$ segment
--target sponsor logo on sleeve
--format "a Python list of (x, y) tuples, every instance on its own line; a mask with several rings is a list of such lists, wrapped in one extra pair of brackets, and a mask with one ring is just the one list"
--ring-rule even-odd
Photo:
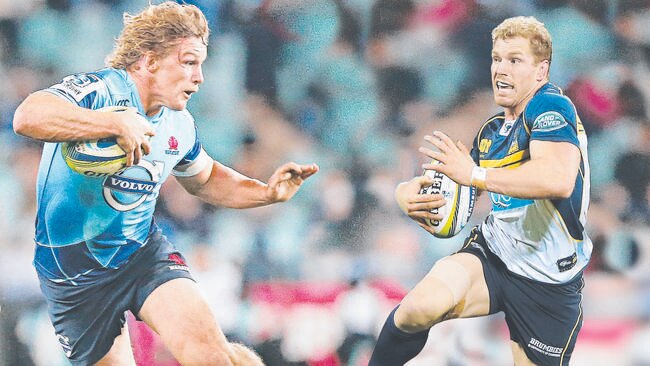
[(559, 113), (554, 111), (551, 111), (540, 114), (534, 121), (532, 130), (536, 132), (548, 132), (559, 129), (567, 125), (565, 118)]
[(75, 101), (80, 102), (88, 95), (93, 92), (98, 91), (101, 85), (97, 82), (101, 79), (94, 75), (79, 74), (66, 77), (58, 84), (53, 86), (52, 88), (59, 90), (72, 97)]

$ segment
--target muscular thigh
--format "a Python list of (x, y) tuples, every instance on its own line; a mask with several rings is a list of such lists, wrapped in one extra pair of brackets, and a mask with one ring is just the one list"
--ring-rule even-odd
[(488, 287), (484, 275), (482, 262), (474, 255), (466, 253), (457, 253), (448, 258), (459, 263), (462, 267), (466, 269), (470, 278), (470, 282), (464, 293), (459, 293), (458, 298), (450, 312), (447, 314), (447, 318), (464, 318), (488, 315), (490, 308), (490, 299)]
[(216, 320), (203, 296), (195, 282), (186, 278), (177, 278), (158, 286), (146, 299), (138, 315), (143, 320), (156, 332), (160, 335), (163, 341), (173, 353), (181, 352), (189, 346), (216, 350), (226, 347), (226, 339), (217, 324)]
[(489, 294), (483, 274), (482, 263), (475, 255), (467, 253), (458, 253), (439, 260), (432, 269), (404, 298), (396, 314), (396, 322), (404, 329), (415, 331), (425, 329), (443, 320), (453, 318), (482, 316), (489, 314)]

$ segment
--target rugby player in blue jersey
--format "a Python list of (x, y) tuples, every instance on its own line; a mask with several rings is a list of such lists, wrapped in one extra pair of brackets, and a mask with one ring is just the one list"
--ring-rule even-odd
[[(125, 312), (130, 311), (158, 333), (175, 358), (183, 365), (262, 365), (260, 358), (243, 345), (228, 343), (207, 303), (194, 282), (181, 254), (167, 241), (153, 221), (153, 212), (161, 184), (172, 174), (189, 193), (213, 204), (236, 208), (256, 207), (289, 200), (305, 180), (318, 171), (318, 166), (288, 163), (278, 168), (266, 183), (245, 176), (211, 159), (201, 147), (191, 114), (186, 110), (187, 102), (203, 81), (202, 65), (206, 58), (209, 31), (205, 17), (195, 6), (167, 2), (150, 6), (135, 16), (125, 15), (124, 27), (108, 60), (109, 67), (98, 71), (68, 76), (60, 83), (26, 97), (14, 115), (14, 129), (19, 134), (45, 142), (37, 184), (36, 246), (34, 263), (58, 339), (73, 365), (132, 365), (134, 361), (125, 320)], [(107, 177), (84, 176), (68, 168), (61, 155), (61, 142), (96, 139), (113, 137), (128, 154), (127, 168)], [(95, 111), (108, 106), (126, 106), (128, 111), (117, 113)]]
[[(425, 345), (429, 329), (436, 324), (449, 319), (475, 317), (504, 312), (515, 365), (568, 365), (583, 318), (581, 306), (583, 279), (582, 272), (591, 257), (592, 244), (584, 228), (589, 200), (589, 172), (586, 134), (572, 102), (548, 80), (552, 49), (551, 36), (542, 23), (531, 17), (516, 17), (505, 20), (493, 30), (491, 77), (495, 102), (504, 110), (487, 120), (476, 135), (471, 153), (461, 142), (455, 143), (440, 131), (424, 138), (430, 145), (419, 149), (426, 157), (440, 161), (440, 165), (424, 164), (424, 168), (440, 171), (458, 183), (473, 186), (488, 193), (492, 203), (492, 210), (482, 224), (476, 226), (459, 251), (438, 261), (424, 279), (415, 286), (389, 316), (380, 334), (370, 362), (371, 366), (402, 365), (419, 353)], [(416, 221), (426, 218), (437, 219), (429, 210), (444, 205), (444, 199), (437, 195), (419, 195), (420, 188), (431, 184), (430, 177), (417, 177), (396, 187), (396, 198), (403, 211)], [(432, 230), (419, 222), (427, 231)]]

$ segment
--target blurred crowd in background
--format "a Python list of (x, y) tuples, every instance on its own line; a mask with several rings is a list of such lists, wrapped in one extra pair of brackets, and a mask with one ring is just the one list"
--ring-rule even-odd
[[(455, 239), (434, 239), (400, 212), (392, 197), (395, 184), (420, 174), (424, 157), (417, 152), (424, 135), (438, 129), (469, 146), (482, 122), (497, 111), (490, 92), (491, 29), (508, 16), (532, 15), (544, 22), (554, 38), (551, 79), (573, 99), (588, 132), (593, 191), (587, 230), (594, 242), (594, 254), (586, 275), (583, 306), (586, 319), (573, 356), (573, 365), (650, 365), (650, 205), (650, 0), (201, 0), (189, 1), (204, 10), (212, 30), (204, 84), (187, 107), (196, 118), (202, 144), (212, 157), (250, 176), (266, 180), (277, 166), (288, 160), (319, 164), (321, 169), (290, 202), (266, 208), (238, 210), (209, 207), (185, 193), (172, 178), (162, 188), (155, 220), (185, 255), (227, 335), (256, 348), (269, 365), (364, 365), (387, 313), (439, 258), (458, 250), (469, 227)], [(32, 265), (36, 178), (41, 144), (13, 135), (13, 110), (29, 93), (56, 83), (65, 75), (102, 68), (121, 27), (122, 12), (136, 13), (147, 5), (146, 0), (0, 0), (0, 340), (0, 366), (67, 365), (49, 324)], [(499, 317), (453, 321), (434, 327), (425, 351), (408, 365), (504, 365), (512, 363), (504, 321)], [(176, 364), (146, 327), (132, 320), (130, 324), (140, 364), (172, 365)], [(483, 196), (473, 214), (472, 225), (481, 222), (490, 206)]]

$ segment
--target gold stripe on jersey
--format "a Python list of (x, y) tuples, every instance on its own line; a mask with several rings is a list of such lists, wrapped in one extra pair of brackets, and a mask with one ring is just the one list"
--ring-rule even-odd
[(487, 160), (480, 160), (480, 166), (487, 168), (502, 168), (504, 167), (513, 168), (518, 166), (529, 158), (529, 152), (526, 148), (526, 150), (522, 150), (506, 156), (506, 157), (501, 159)]
[(585, 134), (586, 132), (584, 128), (583, 124), (580, 118), (576, 112), (577, 128), (577, 133), (580, 134)]
[(531, 136), (531, 132), (527, 124), (527, 122), (525, 116), (525, 109), (524, 111), (521, 115), (522, 117), (522, 121), (525, 131), (529, 137)]

